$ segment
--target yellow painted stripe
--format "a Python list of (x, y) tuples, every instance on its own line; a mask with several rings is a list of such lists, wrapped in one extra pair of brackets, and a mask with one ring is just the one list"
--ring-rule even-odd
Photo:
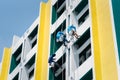
[(10, 63), (11, 49), (9, 48), (4, 48), (3, 58), (2, 61), (1, 74), (0, 80), (8, 80), (9, 69)]
[(110, 10), (109, 1), (111, 0), (90, 0), (90, 10), (92, 22), (92, 34), (93, 44), (92, 42), (93, 50), (94, 58), (95, 72), (95, 76), (96, 80), (118, 80), (118, 75), (116, 63), (115, 50), (113, 36), (112, 30), (112, 26)]
[(50, 0), (46, 3), (41, 3), (40, 8), (40, 21), (38, 33), (38, 48), (36, 56), (36, 60), (35, 75), (35, 80), (48, 80), (48, 60), (49, 46), (50, 29), (50, 11), (51, 7), (50, 9), (51, 3), (51, 1)]

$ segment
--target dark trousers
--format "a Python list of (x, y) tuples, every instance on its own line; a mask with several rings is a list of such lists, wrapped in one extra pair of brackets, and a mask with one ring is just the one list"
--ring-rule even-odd
[(56, 71), (56, 67), (60, 68), (60, 65), (56, 62), (54, 62), (54, 67), (51, 67), (54, 77), (55, 79), (56, 77), (55, 75)]

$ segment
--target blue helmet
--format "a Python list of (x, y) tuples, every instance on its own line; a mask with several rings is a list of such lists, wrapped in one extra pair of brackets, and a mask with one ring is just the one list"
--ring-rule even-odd
[(64, 37), (64, 33), (60, 31), (58, 33), (57, 31), (56, 39), (58, 39), (63, 35)]
[(67, 31), (68, 33), (72, 30), (76, 31), (76, 27), (72, 25), (68, 27)]

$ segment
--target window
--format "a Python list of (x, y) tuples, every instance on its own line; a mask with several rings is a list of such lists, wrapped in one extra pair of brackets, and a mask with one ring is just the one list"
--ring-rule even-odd
[(33, 76), (34, 74), (35, 59), (35, 55), (33, 56), (32, 57), (26, 64), (25, 67), (27, 72), (29, 76), (28, 76), (30, 80)]
[(73, 12), (76, 17), (77, 21), (78, 21), (78, 25), (80, 25), (86, 20), (89, 15), (89, 11), (88, 0), (82, 0), (78, 5)]
[(58, 31), (64, 31), (66, 27), (66, 20), (64, 20), (62, 24), (61, 22), (61, 24), (53, 34), (51, 34), (51, 39), (50, 50), (50, 54), (54, 54), (60, 47), (62, 44), (63, 43), (56, 42), (56, 35)]
[(91, 68), (80, 80), (93, 80), (93, 72)]
[(13, 80), (18, 80), (19, 78), (19, 73), (12, 79)]
[(90, 28), (77, 40), (74, 44), (75, 49), (79, 49), (90, 37)]
[(84, 60), (85, 62), (91, 55), (91, 47), (90, 34), (90, 27), (87, 31), (86, 29), (86, 32), (75, 42), (73, 46), (76, 51), (77, 54), (79, 54), (79, 67), (83, 62), (84, 64)]
[(32, 70), (29, 74), (29, 79), (31, 79), (33, 77), (34, 73), (34, 69), (32, 69)]
[(22, 49), (22, 43), (18, 48), (12, 55), (11, 63), (10, 68), (10, 74), (12, 72), (21, 61), (21, 57)]
[(78, 20), (78, 25), (82, 24), (86, 19), (87, 18), (89, 14), (89, 10), (87, 10)]
[(36, 45), (37, 41), (37, 37), (38, 29), (38, 24), (33, 31), (32, 31), (28, 37), (29, 41), (30, 41), (31, 47), (32, 48)]
[(84, 64), (85, 59), (86, 61), (88, 57), (89, 58), (91, 55), (91, 44), (89, 44), (79, 55), (79, 64), (80, 66), (83, 62)]
[(62, 14), (65, 10), (66, 8), (66, 4), (65, 0), (59, 0), (55, 3), (56, 4), (52, 6), (52, 24), (54, 24), (54, 23)]

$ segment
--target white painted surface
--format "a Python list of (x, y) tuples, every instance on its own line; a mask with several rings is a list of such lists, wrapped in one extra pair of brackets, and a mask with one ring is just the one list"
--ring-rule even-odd
[[(17, 66), (11, 73), (11, 75), (10, 73), (8, 79), (11, 80), (19, 73), (19, 77), (20, 75), (19, 80), (22, 79), (23, 80), (24, 79), (29, 80), (27, 76), (24, 76), (29, 74), (27, 72), (26, 74), (25, 64), (31, 59), (34, 54), (35, 56), (35, 54), (37, 50), (37, 45), (35, 45), (32, 49), (30, 43), (28, 39), (28, 35), (35, 29), (39, 22), (39, 16), (30, 27), (27, 31), (26, 29), (26, 31), (22, 37), (16, 42), (14, 42), (14, 46), (12, 46), (12, 53), (13, 55), (15, 51), (19, 48), (21, 44), (23, 44), (22, 48), (22, 52), (20, 54), (17, 58), (17, 61), (20, 57), (21, 59), (21, 61)], [(29, 70), (29, 71), (34, 68), (33, 66), (35, 65), (33, 65)], [(37, 36), (35, 36), (33, 40), (33, 42), (36, 38), (37, 40)]]
[(12, 47), (16, 45), (15, 44), (19, 41), (20, 37), (16, 36), (15, 34), (13, 37)]

